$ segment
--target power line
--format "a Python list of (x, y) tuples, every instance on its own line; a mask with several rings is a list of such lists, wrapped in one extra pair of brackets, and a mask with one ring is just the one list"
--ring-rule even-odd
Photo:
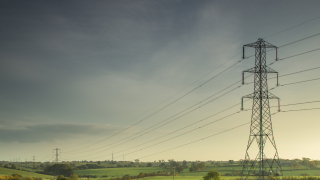
[[(135, 125), (145, 120), (159, 112), (164, 109), (183, 98), (197, 89), (201, 87), (220, 75), (228, 70), (234, 66), (238, 63), (242, 61), (244, 59), (241, 59), (230, 66), (216, 75), (206, 81), (188, 92), (177, 99), (175, 100), (163, 107), (146, 117), (137, 122), (130, 126), (98, 142), (88, 146), (73, 151), (69, 151), (69, 153), (71, 152), (75, 152), (80, 150), (85, 149), (92, 146), (100, 143), (125, 131), (129, 129)], [(232, 58), (226, 61), (218, 67), (213, 70), (200, 78), (185, 88), (169, 98), (173, 97), (177, 94), (181, 92), (189, 87), (199, 80), (213, 72), (228, 62), (236, 57), (242, 53), (240, 53), (238, 54)], [(290, 45), (301, 41), (309, 38), (316, 37), (314, 36), (320, 35), (320, 33), (313, 35), (294, 41), (281, 46), (278, 48)], [(299, 54), (300, 55), (315, 51), (316, 50), (314, 50)], [(295, 55), (293, 56), (281, 59), (279, 60), (281, 60), (293, 57), (298, 55)], [(254, 56), (255, 55), (253, 55), (246, 58), (247, 59)], [(160, 105), (161, 104), (168, 100), (166, 100), (159, 104)], [(148, 110), (149, 111), (152, 109)], [(139, 117), (142, 115), (138, 116)], [(157, 106), (154, 107), (157, 107), (158, 105)]]
[[(157, 144), (153, 144), (138, 150), (125, 154), (126, 155), (128, 155), (139, 151), (142, 150), (155, 146), (168, 141), (184, 135), (192, 132), (196, 130), (200, 130), (199, 129), (209, 125), (215, 123), (232, 116), (241, 112), (242, 111), (237, 111), (237, 112), (230, 114), (212, 122), (206, 124), (193, 129), (183, 133), (170, 138), (162, 141), (160, 142), (155, 143)], [(121, 157), (120, 155), (119, 157)], [(118, 158), (117, 156), (116, 158)]]
[(283, 112), (287, 112), (300, 111), (314, 110), (319, 110), (320, 108), (311, 108), (307, 109), (300, 109), (294, 110), (280, 111)]
[[(320, 33), (318, 33), (304, 38), (299, 39), (289, 43), (279, 46), (278, 49), (286, 46), (291, 45), (295, 43), (297, 43), (307, 39), (315, 37), (319, 35), (320, 35)], [(252, 57), (256, 55), (252, 55), (244, 58), (247, 59)], [(265, 52), (275, 51), (274, 50), (274, 49), (270, 49)]]
[(147, 111), (135, 118), (121, 125), (122, 126), (123, 126), (128, 123), (143, 115), (144, 114), (145, 114), (153, 109), (163, 103), (180, 93), (188, 88), (197, 82), (210, 74), (224, 65), (228, 62), (230, 61), (241, 54), (242, 53), (238, 53), (237, 55), (221, 64), (217, 67), (204, 75), (199, 78), (192, 83), (187, 86), (179, 91), (173, 95), (169, 97), (157, 105), (153, 107)]
[[(242, 61), (242, 60), (243, 59), (239, 60), (227, 68), (209, 79), (203, 83), (196, 87), (192, 89), (183, 95), (166, 105), (144, 118), (126, 128), (98, 142), (80, 149), (79, 149), (73, 151), (69, 151), (69, 152), (73, 152), (88, 148), (92, 146), (100, 143), (125, 131), (137, 124), (144, 121), (145, 120), (152, 116), (176, 102), (193, 92), (204, 85), (208, 83), (228, 70), (233, 67), (237, 64)], [(235, 56), (224, 63), (220, 66), (204, 76), (199, 79), (193, 83), (191, 84), (193, 84), (204, 77), (216, 70), (229, 61), (235, 58), (237, 56)], [(190, 87), (191, 85), (187, 86)], [(183, 90), (186, 89), (185, 87)], [(238, 53), (237, 57), (239, 55)]]
[(312, 52), (320, 50), (320, 48), (316, 49), (309, 51), (298, 54), (291, 56), (280, 59), (279, 60), (279, 61), (282, 60), (294, 57), (298, 56)]
[[(320, 102), (320, 100), (318, 101), (310, 101), (306, 102), (296, 103), (291, 104), (281, 105), (282, 106), (291, 106), (305, 104), (315, 103)], [(279, 107), (277, 106), (270, 106), (271, 108), (275, 107)]]
[[(213, 79), (226, 71), (234, 66), (238, 63), (242, 61), (241, 59), (240, 61), (238, 61), (217, 75), (204, 82), (204, 83), (198, 86), (192, 90), (188, 92), (184, 95), (180, 97), (174, 101), (170, 103), (166, 106), (155, 112), (156, 113), (151, 114), (151, 116), (158, 112), (169, 106), (173, 103), (179, 100), (189, 94), (195, 90), (199, 88), (203, 85), (207, 83)], [(141, 120), (137, 123), (134, 124), (123, 130), (116, 133), (117, 134), (112, 135), (105, 139), (93, 144), (80, 149), (75, 150), (69, 152), (73, 152), (77, 151), (90, 147), (106, 140), (114, 136), (115, 136), (137, 124), (143, 121), (145, 119)], [(236, 56), (232, 58), (225, 62), (217, 68), (203, 76), (199, 79), (194, 82), (185, 88), (169, 98), (167, 99), (169, 99), (179, 93), (186, 89), (201, 79), (214, 71), (219, 68), (226, 63), (236, 57)], [(319, 35), (320, 33), (314, 35), (295, 41), (279, 47), (283, 47), (294, 43), (299, 42), (306, 39)], [(275, 34), (274, 35), (281, 33), (285, 31), (293, 28), (298, 26), (300, 25), (298, 25), (282, 31)], [(272, 34), (271, 36), (265, 37), (267, 38), (273, 36)], [(166, 100), (159, 104), (159, 105), (161, 104), (166, 101)], [(152, 108), (151, 109), (147, 111), (147, 112), (151, 110)], [(150, 117), (150, 114), (149, 116), (146, 118)], [(286, 58), (281, 59), (282, 60)], [(237, 55), (238, 56), (240, 53)], [(317, 19), (316, 17), (315, 19)], [(310, 21), (312, 21), (311, 19)], [(303, 22), (302, 24), (304, 24)], [(312, 52), (311, 50), (310, 52)], [(308, 53), (307, 51), (306, 53)], [(247, 58), (249, 58), (248, 56)], [(287, 58), (289, 58), (288, 56)], [(158, 105), (157, 106), (154, 107), (157, 107)], [(139, 115), (138, 117), (140, 117)]]
[[(281, 86), (290, 85), (299, 83), (308, 82), (314, 80), (319, 80), (320, 78), (316, 78), (318, 79), (307, 80), (291, 83), (280, 85)], [(283, 75), (283, 76), (287, 76), (292, 75), (298, 73), (304, 72), (316, 69), (318, 68), (312, 68), (310, 69), (304, 70), (287, 74)], [(152, 131), (169, 123), (185, 115), (185, 114), (164, 124), (156, 128), (151, 130), (146, 133), (144, 133), (146, 134)], [(143, 135), (145, 134), (142, 134), (141, 135), (133, 138), (129, 140), (117, 145), (110, 148), (109, 149), (116, 147), (139, 137)], [(93, 154), (96, 154), (100, 153), (102, 152), (106, 150), (104, 150), (103, 150)], [(209, 103), (210, 101), (200, 106), (201, 107)], [(240, 86), (237, 87), (231, 90), (232, 91), (240, 87)], [(269, 89), (272, 90), (279, 86), (274, 86), (276, 87)], [(228, 88), (235, 84), (234, 82), (233, 84), (227, 87)], [(239, 83), (241, 81), (238, 81), (235, 83)], [(92, 154), (91, 154), (87, 156), (89, 156), (94, 155)], [(231, 91), (226, 92), (229, 93)], [(250, 76), (245, 77), (247, 78)], [(229, 109), (228, 107), (226, 110)], [(196, 109), (191, 110), (193, 111)], [(247, 83), (245, 84), (250, 84), (248, 83)], [(225, 87), (224, 91), (226, 89)], [(222, 95), (226, 95), (226, 93), (225, 94)], [(220, 97), (219, 95), (218, 99)], [(283, 105), (281, 106), (286, 106), (284, 105)], [(187, 114), (191, 112), (186, 113)], [(122, 151), (121, 151), (119, 152), (124, 152)], [(86, 153), (84, 152), (83, 152), (81, 153)], [(217, 113), (218, 114), (221, 112)], [(223, 111), (225, 111), (224, 109)], [(146, 144), (145, 142), (144, 144)], [(85, 157), (87, 157), (86, 155)]]
[[(279, 77), (283, 77), (292, 75), (301, 73), (310, 71), (315, 70), (320, 68), (320, 66), (318, 67), (312, 68), (304, 70), (294, 72), (282, 75), (278, 76)], [(268, 81), (270, 79), (274, 79), (278, 77), (270, 77), (272, 78), (268, 78)], [(247, 82), (249, 83), (244, 83), (246, 84), (250, 84), (254, 82)]]
[[(144, 143), (138, 145), (115, 153), (116, 154), (129, 150), (133, 148), (141, 146), (148, 143), (153, 142), (157, 140), (172, 134), (180, 131), (186, 128), (194, 125), (208, 119), (213, 117), (221, 113), (226, 111), (239, 105), (239, 103), (236, 104), (231, 106), (219, 112), (204, 118), (197, 121), (193, 123), (183, 127), (179, 129), (174, 131), (174, 132), (169, 133), (157, 138)], [(222, 120), (226, 118), (231, 116), (232, 115), (239, 113), (240, 111), (235, 112), (237, 113), (233, 113), (228, 115), (224, 117), (214, 121), (202, 126), (196, 128), (187, 132), (188, 133), (198, 129), (200, 128), (211, 124)], [(104, 156), (100, 156), (98, 157), (90, 158), (93, 159), (102, 157)], [(170, 138), (164, 141), (163, 142), (173, 139), (174, 138)], [(177, 136), (176, 137), (186, 134), (186, 133), (184, 133)], [(151, 146), (153, 146), (159, 144), (158, 142), (157, 144)], [(131, 154), (133, 153), (128, 153)], [(127, 155), (129, 154), (124, 154)], [(144, 147), (143, 149), (145, 149)], [(117, 156), (116, 158), (118, 158)]]
[[(232, 108), (239, 104), (238, 103), (234, 105), (221, 111), (217, 113), (207, 117), (189, 125), (179, 129), (176, 132), (191, 126), (197, 123), (214, 116)], [(170, 133), (168, 134), (155, 139), (139, 145), (137, 146), (132, 147), (118, 152), (115, 154), (122, 152), (126, 151), (126, 150), (130, 149), (143, 145), (161, 138), (171, 134), (173, 134), (174, 133)], [(240, 112), (236, 112), (236, 113), (231, 114), (215, 121), (209, 123), (201, 127), (203, 127), (221, 120), (226, 118), (232, 115), (239, 113)], [(170, 140), (188, 133), (193, 131), (199, 128), (199, 127), (194, 129), (193, 129), (189, 131), (186, 133), (181, 134), (172, 138), (165, 140), (161, 142), (160, 143)], [(102, 151), (85, 156), (81, 156), (83, 157), (87, 157), (105, 151), (104, 149), (103, 151)], [(120, 144), (116, 146), (112, 147), (113, 148), (125, 143), (129, 141), (127, 141), (125, 142)], [(156, 145), (159, 144), (159, 143), (146, 147), (151, 147)], [(102, 157), (104, 156), (100, 156), (98, 157), (90, 158), (93, 159)], [(243, 110), (245, 111), (250, 110), (252, 109), (246, 109), (248, 110)], [(142, 148), (144, 149), (139, 149), (141, 150), (146, 149), (146, 148)], [(288, 106), (286, 105), (281, 105), (284, 106)], [(128, 153), (130, 154), (134, 153), (132, 152), (133, 153)], [(271, 90), (275, 88), (270, 89)], [(129, 140), (130, 141), (134, 139)], [(250, 99), (246, 100), (247, 101)], [(138, 151), (133, 151), (136, 152)], [(305, 101), (304, 103), (306, 103)], [(142, 136), (141, 134), (140, 136)], [(109, 149), (111, 149), (110, 147)], [(127, 153), (126, 155), (128, 155)], [(116, 158), (118, 158), (117, 156)]]
[(286, 29), (281, 31), (268, 36), (262, 39), (265, 39), (276, 35), (289, 30), (302, 25), (315, 20), (320, 18), (320, 16), (317, 17), (312, 19), (299, 24)]
[(49, 154), (49, 155), (44, 158), (40, 159), (39, 162), (41, 162), (41, 161), (46, 159), (50, 156), (52, 156), (52, 153)]
[[(154, 144), (144, 148), (125, 154), (126, 155), (131, 154), (138, 151), (143, 150), (145, 149), (159, 144), (170, 140), (196, 130), (199, 128), (204, 127), (208, 125), (222, 120), (235, 114), (239, 113), (240, 112), (236, 112), (232, 114), (230, 114), (228, 115), (215, 121), (209, 123), (191, 130), (184, 133), (168, 139), (163, 141), (159, 143)], [(190, 127), (190, 126), (195, 124), (199, 122), (209, 118), (220, 113), (225, 111), (234, 107), (239, 104), (236, 104), (232, 106), (213, 115), (207, 117), (203, 119), (189, 125), (177, 130), (178, 131), (179, 131), (186, 128), (186, 127)], [(132, 147), (122, 151), (117, 152), (116, 154), (133, 148), (149, 143), (166, 136), (174, 133), (170, 133), (168, 134), (155, 139), (139, 145)], [(288, 106), (302, 104), (318, 102), (320, 102), (320, 101), (313, 101), (309, 102), (303, 102), (292, 104), (280, 105), (283, 106)], [(317, 108), (314, 108), (310, 109), (302, 109), (298, 111), (307, 110), (310, 110), (319, 109)], [(280, 111), (283, 112), (290, 112), (288, 111)], [(292, 111), (296, 111), (298, 110), (290, 110)], [(95, 158), (99, 158), (100, 157), (95, 157)], [(248, 109), (246, 110), (250, 110), (252, 109)], [(248, 98), (247, 102), (249, 100)], [(245, 109), (244, 111), (246, 111)], [(103, 156), (99, 156), (101, 157)], [(118, 158), (117, 156), (116, 158)]]
[[(318, 67), (308, 69), (295, 72), (282, 75), (278, 76), (280, 77), (284, 77), (287, 76), (301, 73), (310, 71), (315, 70), (320, 68), (320, 66)], [(271, 79), (275, 78), (274, 76), (273, 78), (269, 78)]]
[(273, 114), (271, 115), (273, 115), (284, 112), (288, 112), (301, 111), (306, 111), (319, 110), (320, 108), (311, 108), (307, 109), (303, 109), (289, 110), (284, 111), (276, 112)]
[(242, 124), (226, 130), (225, 131), (221, 131), (221, 132), (213, 134), (214, 135), (207, 136), (203, 138), (187, 143), (179, 146), (162, 151), (149, 155), (138, 158), (136, 159), (140, 159), (144, 158), (158, 154), (173, 150), (174, 149), (181, 148), (179, 147), (187, 146), (187, 145), (195, 143), (201, 141), (205, 139), (207, 139), (211, 137), (213, 137), (226, 132), (230, 131), (243, 126), (248, 124), (251, 122), (247, 122), (247, 123)]
[(320, 78), (315, 78), (317, 79), (312, 79), (300, 81), (291, 83), (284, 84), (276, 86), (275, 87), (270, 89), (271, 90), (272, 90), (278, 87), (283, 86), (292, 85), (302, 83), (313, 81), (318, 80), (320, 80)]
[[(205, 101), (217, 95), (235, 85), (239, 83), (241, 81), (236, 81), (236, 82), (221, 90), (208, 97), (193, 105), (188, 108), (185, 109), (164, 120), (149, 127), (135, 134), (122, 139), (118, 141), (99, 148), (95, 148), (94, 150), (85, 151), (83, 152), (73, 153), (71, 154), (76, 154), (89, 152), (97, 150), (102, 148), (107, 147), (120, 142), (127, 139), (132, 137), (133, 136), (138, 135), (143, 132), (162, 123), (166, 123), (164, 125), (169, 124), (165, 122), (186, 111), (198, 105), (200, 106), (192, 110), (191, 110), (184, 114), (168, 122), (173, 122), (173, 121), (178, 119), (185, 115), (186, 115), (208, 104), (231, 92), (241, 87), (242, 85), (239, 86), (211, 100), (206, 103), (202, 103)], [(130, 141), (134, 139), (150, 132), (149, 130), (148, 132), (129, 140)], [(157, 128), (164, 126), (162, 125), (158, 127), (152, 130), (159, 129)], [(248, 75), (245, 79), (251, 76), (252, 75)], [(126, 142), (122, 143), (120, 145), (125, 143)], [(69, 153), (71, 152), (66, 152)], [(199, 105), (201, 104), (203, 105)], [(125, 141), (127, 142), (129, 141)]]
[[(287, 74), (281, 76), (287, 76), (299, 73), (308, 71), (317, 69), (320, 67), (315, 67), (317, 68), (313, 68), (305, 70), (300, 71)], [(294, 84), (306, 82), (310, 81), (312, 80), (306, 80), (302, 81), (291, 83), (280, 85), (281, 86), (289, 85)], [(236, 81), (238, 82), (232, 84), (226, 88), (222, 90), (222, 91), (230, 87), (231, 87), (237, 83), (241, 82), (240, 81)], [(113, 148), (125, 143), (134, 139), (137, 138), (137, 137), (134, 138), (129, 140), (116, 146), (112, 147)], [(237, 87), (231, 90), (232, 91), (240, 87), (240, 86)], [(199, 107), (201, 107), (209, 103), (210, 101), (205, 104), (201, 106)], [(104, 149), (103, 151), (102, 151), (95, 153), (94, 154), (95, 154), (105, 151)], [(272, 90), (277, 87), (276, 85), (276, 87), (269, 89)], [(87, 155), (89, 156), (93, 155), (93, 154), (89, 154), (91, 155)], [(143, 134), (139, 136), (138, 137), (139, 137), (143, 135), (145, 134)], [(152, 131), (152, 130), (148, 132), (146, 133), (148, 133)], [(317, 78), (319, 79), (315, 79), (318, 80), (320, 79), (320, 78)], [(245, 77), (247, 78), (250, 76)], [(231, 91), (226, 92), (228, 93), (229, 92)], [(227, 94), (226, 93), (224, 94), (223, 95)], [(200, 104), (202, 102), (201, 100)], [(245, 83), (248, 84), (250, 83)], [(281, 105), (284, 106), (286, 105)], [(178, 117), (179, 118), (182, 116)], [(119, 151), (122, 152), (124, 151)], [(314, 78), (313, 80), (315, 80)], [(157, 128), (159, 128), (158, 126)], [(145, 142), (144, 144), (146, 144)]]
[[(176, 149), (191, 144), (201, 141), (205, 139), (207, 139), (211, 137), (218, 136), (216, 135), (222, 134), (229, 131), (233, 130), (246, 125), (251, 123), (252, 122), (249, 122), (242, 124), (226, 130), (222, 131), (218, 133), (212, 134), (214, 135), (207, 136), (203, 138), (187, 143), (184, 144), (179, 146), (162, 151), (149, 155), (147, 155), (136, 159), (140, 159), (148, 157), (162, 153)], [(320, 108), (312, 108), (308, 109), (304, 109), (294, 110), (282, 111), (272, 114), (274, 115), (278, 113), (285, 112), (297, 111), (312, 110), (319, 110)]]
[[(196, 108), (189, 111), (188, 112), (181, 115), (174, 119), (172, 119), (172, 120), (165, 123), (157, 127), (152, 129), (153, 130), (148, 131), (145, 133), (133, 138), (126, 141), (122, 143), (112, 147), (95, 153), (88, 155), (89, 156), (100, 153), (113, 148), (121, 145), (133, 140), (134, 139), (135, 139), (141, 136), (151, 132), (155, 130), (156, 129), (157, 129), (174, 121), (200, 108), (206, 105), (223, 96), (239, 88), (240, 86), (241, 88), (241, 85), (237, 87), (232, 89), (229, 91), (212, 100)], [(142, 132), (144, 131), (142, 131), (140, 132), (139, 132), (133, 135), (134, 136)], [(113, 144), (108, 144), (110, 145), (104, 146), (105, 147), (112, 145)], [(116, 143), (117, 143), (121, 141), (123, 140), (121, 140), (117, 142)], [(84, 157), (88, 157), (86, 156), (81, 156)], [(169, 120), (171, 118), (170, 116)], [(149, 126), (148, 130), (150, 128)], [(91, 151), (86, 151), (89, 152)], [(81, 152), (84, 153), (86, 152)], [(151, 127), (153, 127), (152, 125)], [(115, 144), (114, 142), (113, 145), (114, 144)]]
[(320, 80), (320, 78), (315, 78), (317, 79), (312, 79), (301, 81), (290, 83), (279, 85), (280, 86), (284, 86), (296, 84), (307, 82), (318, 80)]
[(320, 33), (318, 33), (313, 35), (297, 40), (289, 43), (288, 43), (278, 47), (279, 48), (280, 48), (293, 44), (307, 39), (320, 35)]

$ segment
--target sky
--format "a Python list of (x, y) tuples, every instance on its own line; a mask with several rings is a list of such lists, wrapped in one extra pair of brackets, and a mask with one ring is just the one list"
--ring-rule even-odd
[[(319, 102), (300, 104), (293, 106), (286, 105), (320, 100), (317, 96), (320, 89), (318, 80), (288, 85), (285, 84), (319, 78), (319, 69), (286, 76), (282, 75), (319, 67), (319, 50), (293, 57), (290, 56), (318, 49), (320, 44), (320, 17), (320, 0), (298, 1), (294, 0), (274, 1), (258, 1), (254, 0), (232, 1), (183, 0), (93, 1), (73, 0), (63, 1), (21, 1), (0, 0), (0, 100), (0, 160), (11, 161), (31, 161), (32, 156), (36, 156), (36, 161), (54, 161), (54, 149), (59, 148), (59, 161), (89, 160), (96, 161), (111, 160), (113, 152), (114, 160), (139, 161), (169, 160), (235, 160), (244, 159), (249, 136), (251, 116), (252, 100), (246, 101), (243, 108), (247, 111), (240, 111), (240, 98), (253, 92), (253, 83), (241, 85), (241, 72), (254, 66), (254, 58), (241, 59), (242, 46), (253, 42), (260, 38), (278, 47), (278, 59), (289, 57), (269, 66), (279, 73), (279, 83), (284, 86), (276, 87), (275, 78), (268, 80), (269, 91), (281, 99), (281, 112), (277, 114), (277, 100), (270, 100), (273, 127), (275, 140), (280, 158), (289, 159), (307, 157), (313, 159), (320, 159), (318, 141), (320, 134), (318, 130), (320, 110), (290, 111), (304, 109), (319, 108)], [(267, 53), (267, 64), (275, 61), (275, 52), (271, 51)], [(246, 48), (246, 58), (254, 54), (254, 49)], [(313, 35), (316, 36), (282, 47), (281, 46)], [(248, 83), (254, 81), (252, 76), (244, 80)], [(272, 78), (275, 74), (267, 74)], [(223, 90), (233, 84), (231, 88)]]

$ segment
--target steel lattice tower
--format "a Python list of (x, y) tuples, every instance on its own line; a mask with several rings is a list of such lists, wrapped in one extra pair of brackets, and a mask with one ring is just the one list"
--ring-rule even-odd
[[(278, 73), (270, 68), (266, 64), (266, 48), (275, 48), (277, 53), (277, 47), (267, 42), (262, 39), (258, 39), (256, 42), (249, 44), (243, 46), (243, 58), (245, 58), (245, 47), (251, 47), (255, 48), (255, 67), (242, 72), (242, 83), (244, 84), (244, 72), (254, 73), (254, 91), (253, 93), (242, 97), (241, 109), (243, 110), (243, 98), (249, 98), (253, 99), (250, 133), (244, 161), (243, 163), (242, 178), (248, 178), (248, 176), (255, 176), (263, 180), (266, 176), (273, 175), (277, 176), (282, 175), (281, 166), (273, 134), (269, 102), (269, 99), (278, 99), (279, 110), (280, 112), (280, 99), (268, 91), (267, 77), (267, 73), (277, 73), (277, 86), (278, 84)], [(257, 143), (258, 147), (250, 146), (255, 142)], [(268, 150), (264, 151), (268, 147)], [(267, 155), (271, 155), (268, 158)]]
[(61, 153), (61, 150), (57, 148), (52, 150), (57, 152), (54, 153), (56, 154), (52, 156), (55, 156), (55, 162), (58, 163), (59, 161), (59, 155), (60, 157), (61, 158), (60, 154), (59, 154), (59, 150)]

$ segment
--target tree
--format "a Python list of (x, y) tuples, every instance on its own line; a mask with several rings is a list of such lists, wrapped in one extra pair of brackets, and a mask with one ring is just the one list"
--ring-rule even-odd
[(185, 159), (182, 164), (182, 166), (187, 166), (187, 161)]
[(199, 169), (199, 164), (195, 162), (194, 161), (191, 165), (191, 167), (189, 169), (190, 172), (195, 172), (199, 170), (200, 168)]
[(131, 180), (131, 176), (128, 174), (125, 175), (121, 178), (124, 180)]
[(64, 177), (68, 177), (72, 175), (73, 173), (74, 175), (74, 172), (72, 168), (69, 164), (54, 164), (54, 165), (46, 167), (44, 170), (44, 173), (52, 175), (63, 175)]
[(100, 161), (96, 162), (99, 164), (97, 165), (101, 165), (101, 162)]
[(138, 165), (139, 162), (139, 159), (135, 159), (135, 161)]
[(152, 165), (153, 164), (149, 163), (148, 162), (147, 167), (152, 167)]
[(219, 172), (217, 171), (210, 170), (207, 174), (207, 175), (203, 177), (203, 180), (221, 180), (221, 176)]
[(14, 163), (13, 165), (12, 163), (11, 168), (12, 169), (17, 169), (17, 168)]
[(203, 170), (206, 166), (206, 163), (202, 162), (197, 165), (199, 168), (199, 169)]
[(311, 170), (312, 167), (316, 167), (316, 163), (313, 161), (307, 161), (307, 166), (311, 167), (310, 168)]
[(230, 165), (234, 164), (234, 160), (230, 160), (228, 161)]
[(69, 180), (78, 180), (79, 178), (76, 174), (72, 174), (69, 178)]
[(290, 166), (292, 168), (295, 170), (296, 168), (300, 168), (302, 166), (300, 164), (296, 162), (292, 162)]
[(170, 166), (175, 167), (181, 165), (173, 159), (171, 160), (169, 159)]
[(308, 158), (302, 157), (302, 161), (303, 165), (307, 165), (307, 162), (311, 160), (312, 159)]
[(8, 164), (6, 164), (5, 163), (4, 168), (9, 168)]
[(178, 167), (175, 167), (176, 172), (180, 173), (184, 171), (182, 170), (185, 169), (181, 166), (176, 166)]
[(57, 179), (58, 180), (67, 180), (67, 178), (62, 175), (59, 175)]

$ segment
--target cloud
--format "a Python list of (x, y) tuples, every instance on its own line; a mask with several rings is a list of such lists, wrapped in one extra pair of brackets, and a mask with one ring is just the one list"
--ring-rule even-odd
[(31, 143), (44, 142), (52, 142), (56, 140), (66, 140), (77, 137), (77, 138), (90, 135), (91, 136), (96, 136), (105, 135), (114, 131), (116, 128), (106, 124), (102, 125), (98, 124), (65, 124), (62, 123), (58, 124), (45, 124), (29, 125), (22, 128), (8, 128), (0, 127), (0, 141), (7, 142)]

